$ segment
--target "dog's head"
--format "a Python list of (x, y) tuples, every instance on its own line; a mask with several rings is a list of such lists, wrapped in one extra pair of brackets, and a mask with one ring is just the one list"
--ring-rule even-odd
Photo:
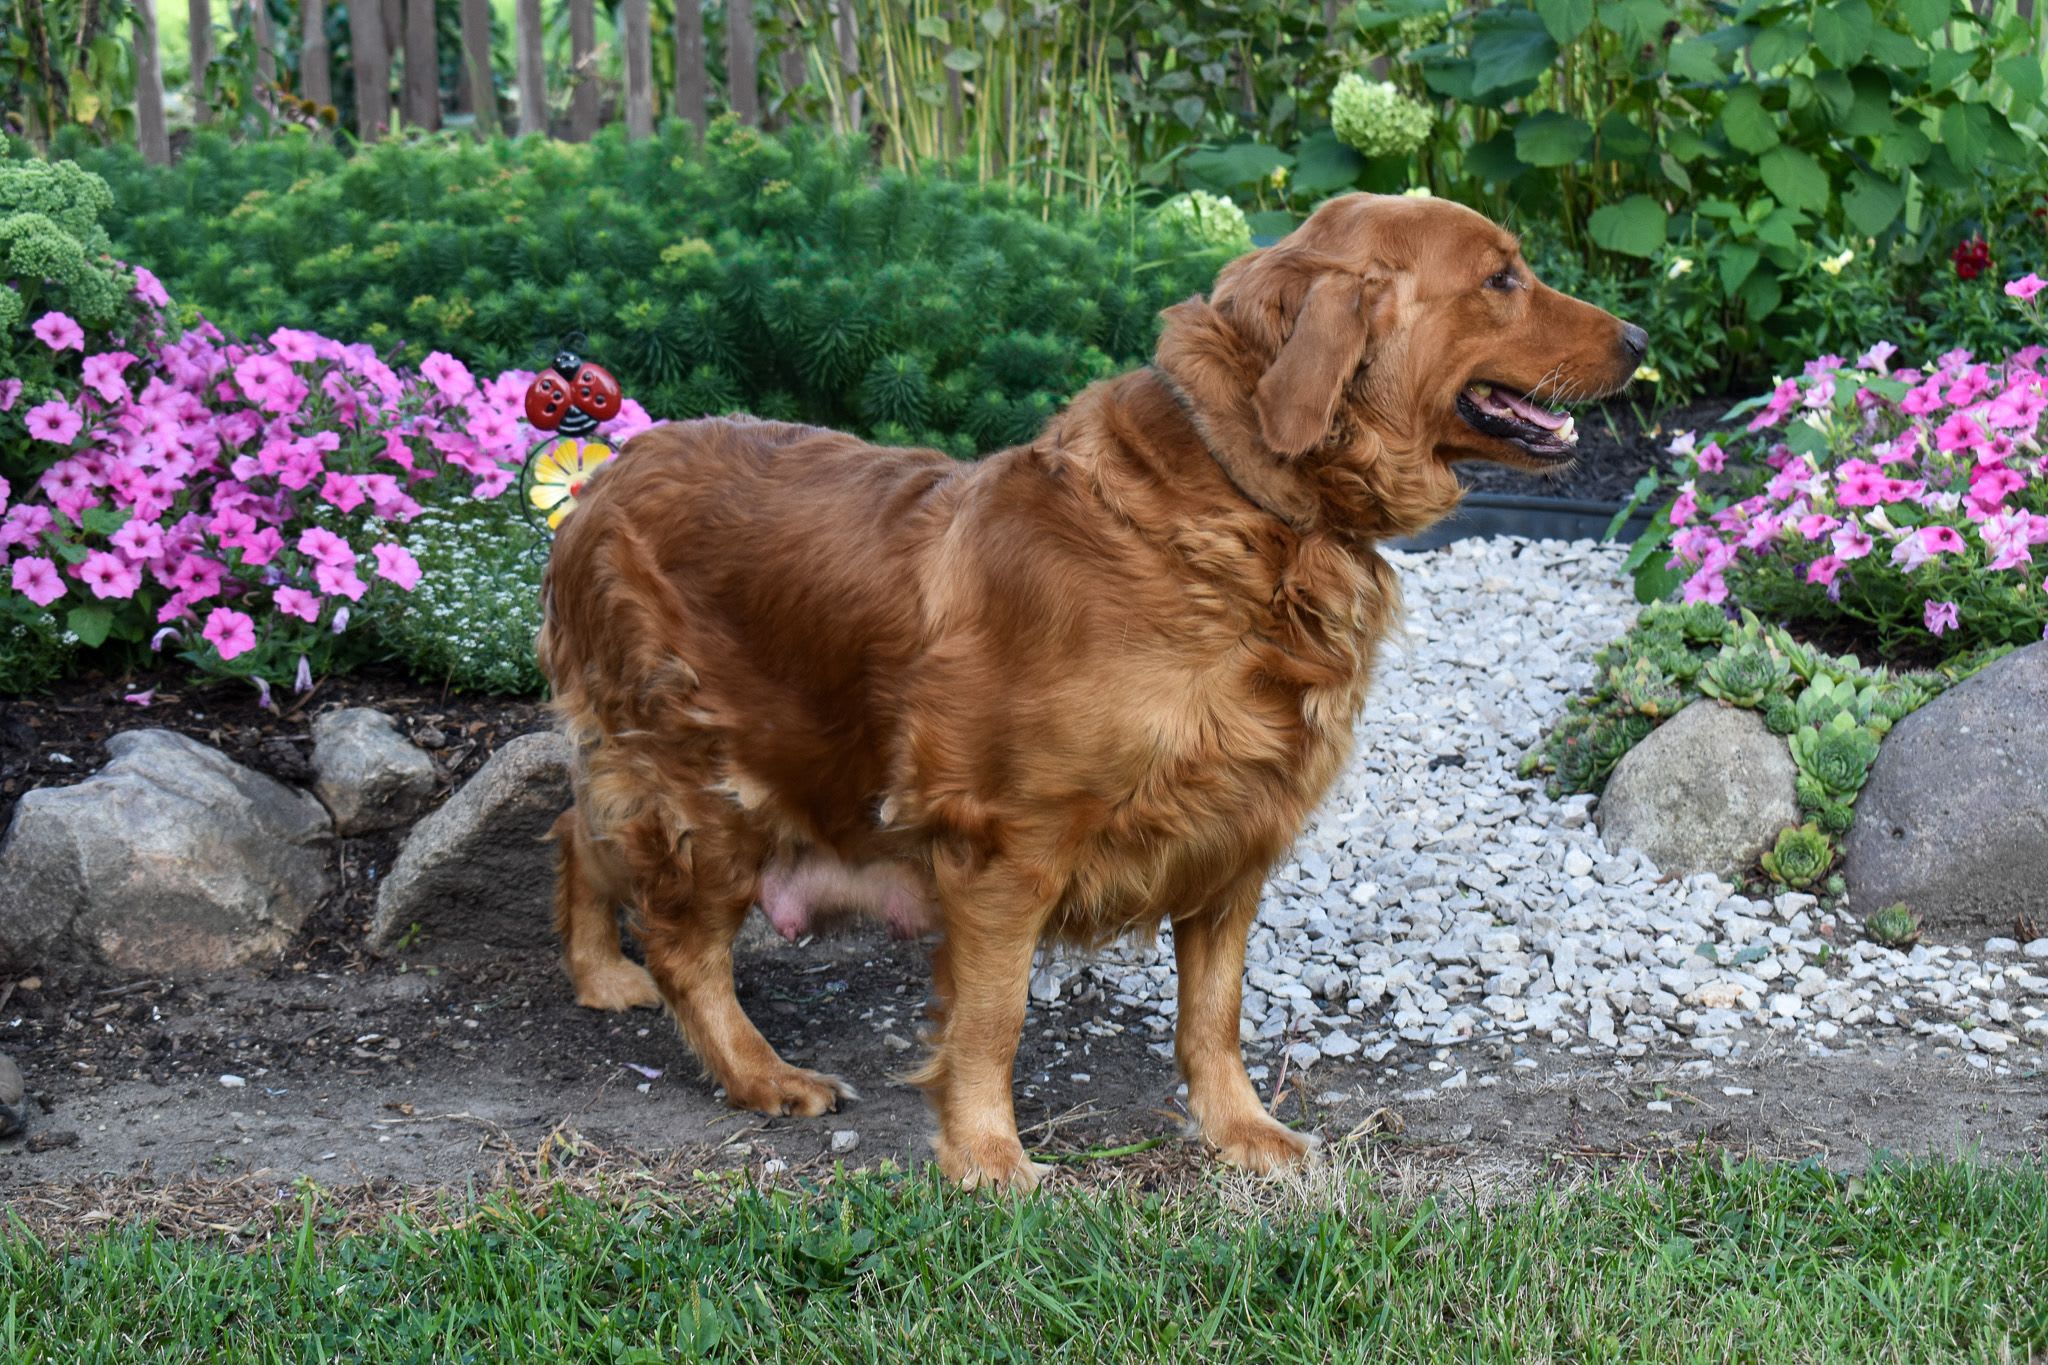
[(1288, 238), (1226, 266), (1209, 301), (1192, 300), (1169, 310), (1158, 356), (1217, 436), (1284, 462), (1327, 447), (1333, 459), (1427, 461), (1436, 465), (1477, 457), (1544, 473), (1563, 469), (1577, 454), (1573, 419), (1553, 406), (1608, 395), (1628, 383), (1647, 349), (1644, 330), (1542, 284), (1523, 260), (1516, 237), (1470, 209), (1439, 199), (1350, 194), (1327, 202)]

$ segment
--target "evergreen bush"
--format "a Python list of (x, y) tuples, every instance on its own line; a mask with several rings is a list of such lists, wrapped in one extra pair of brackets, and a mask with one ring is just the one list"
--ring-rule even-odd
[(232, 331), (261, 334), (283, 325), (368, 341), (409, 360), (443, 349), (485, 373), (540, 363), (570, 331), (657, 417), (678, 419), (738, 409), (936, 446), (962, 456), (1029, 439), (1056, 407), (1089, 381), (1149, 360), (1161, 308), (1208, 287), (1229, 255), (1166, 219), (1085, 214), (1073, 202), (927, 174), (874, 173), (860, 145), (796, 132), (776, 137), (721, 120), (701, 147), (686, 124), (630, 144), (613, 128), (590, 144), (450, 138), (370, 146), (351, 158), (297, 136), (238, 146), (202, 133), (175, 167), (147, 168), (128, 150), (81, 151), (81, 159), (114, 187), (118, 248), (155, 268), (175, 295)]

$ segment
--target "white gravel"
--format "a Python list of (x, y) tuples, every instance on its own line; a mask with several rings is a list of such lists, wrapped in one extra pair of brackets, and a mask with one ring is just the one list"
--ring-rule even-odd
[[(1250, 944), (1243, 1029), (1251, 1051), (1300, 1068), (1329, 1059), (1387, 1064), (1428, 1054), (1433, 1090), (1465, 1084), (1454, 1048), (1484, 1044), (1528, 1067), (1533, 1057), (1692, 1059), (1700, 1072), (1771, 1042), (1822, 1052), (1914, 1040), (2000, 1074), (2035, 1067), (2048, 1036), (2048, 940), (1883, 948), (1802, 893), (1752, 901), (1712, 876), (1666, 882), (1639, 852), (1606, 848), (1590, 819), (1591, 796), (1554, 801), (1514, 768), (1572, 694), (1592, 678), (1591, 655), (1627, 628), (1636, 612), (1614, 545), (1469, 539), (1435, 552), (1394, 556), (1408, 597), (1407, 637), (1389, 649), (1359, 725), (1356, 759), (1268, 888)], [(1138, 1029), (1168, 1056), (1175, 1005), (1170, 941), (1148, 950), (1124, 944), (1097, 958), (1048, 956), (1032, 980), (1033, 1004), (1088, 1016), (1082, 1034)]]

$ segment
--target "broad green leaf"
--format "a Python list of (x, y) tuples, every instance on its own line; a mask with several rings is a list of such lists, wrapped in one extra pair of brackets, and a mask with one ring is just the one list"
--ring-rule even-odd
[(1685, 38), (1672, 43), (1666, 55), (1666, 69), (1673, 75), (1682, 79), (1705, 83), (1717, 83), (1724, 75), (1719, 53), (1714, 45), (1700, 38)]
[(1535, 7), (1549, 36), (1562, 46), (1571, 43), (1589, 26), (1593, 16), (1593, 0), (1536, 0)]
[(950, 24), (944, 17), (928, 16), (918, 21), (914, 29), (920, 37), (936, 41), (947, 41), (950, 37)]
[(1569, 165), (1581, 160), (1590, 149), (1593, 135), (1590, 127), (1581, 119), (1550, 111), (1544, 111), (1523, 119), (1514, 129), (1516, 154), (1524, 165), (1536, 167), (1555, 167)]
[(1495, 97), (1491, 103), (1510, 98), (1548, 71), (1558, 56), (1558, 47), (1537, 15), (1527, 11), (1494, 9), (1481, 11), (1475, 18), (1469, 48), (1474, 67), (1473, 90), (1475, 98)]
[(1862, 66), (1851, 73), (1849, 79), (1854, 94), (1847, 114), (1840, 120), (1839, 131), (1854, 136), (1881, 137), (1890, 131), (1893, 125), (1891, 84), (1882, 72), (1870, 66)]
[(1761, 259), (1759, 249), (1743, 244), (1728, 244), (1716, 251), (1716, 263), (1725, 294), (1733, 296), (1749, 278)]
[(2004, 114), (1988, 106), (1978, 106), (1985, 110), (1987, 123), (1986, 132), (1991, 155), (1994, 160), (2020, 166), (2030, 166), (2027, 143), (2017, 135)]
[(1924, 41), (1932, 40), (1947, 21), (1952, 11), (1952, 0), (1900, 0), (1899, 12), (1914, 35)]
[(1880, 25), (1874, 32), (1870, 44), (1871, 57), (1886, 67), (1902, 71), (1914, 71), (1928, 65), (1928, 50), (1912, 37)]
[(1599, 126), (1600, 154), (1603, 160), (1633, 161), (1649, 155), (1655, 144), (1651, 136), (1618, 111), (1607, 115)]
[(1668, 215), (1661, 205), (1646, 195), (1635, 194), (1617, 203), (1604, 206), (1593, 213), (1587, 221), (1588, 232), (1596, 244), (1610, 251), (1640, 257), (1653, 257), (1666, 243)]
[(1847, 74), (1840, 71), (1822, 71), (1812, 78), (1812, 87), (1815, 98), (1825, 113), (1830, 123), (1838, 127), (1850, 115), (1855, 99), (1855, 89)]
[(1811, 154), (1796, 148), (1781, 145), (1764, 154), (1759, 164), (1759, 171), (1765, 183), (1782, 203), (1817, 213), (1824, 211), (1829, 201), (1829, 184), (1827, 174)]
[(1223, 149), (1198, 152), (1185, 157), (1181, 165), (1189, 174), (1218, 187), (1231, 188), (1262, 183), (1277, 169), (1292, 168), (1293, 158), (1266, 143), (1239, 143)]
[(132, 510), (104, 507), (94, 507), (86, 510), (81, 519), (82, 530), (102, 536), (112, 536), (132, 519)]
[(1892, 225), (1904, 204), (1905, 196), (1902, 189), (1890, 182), (1859, 170), (1852, 174), (1850, 187), (1843, 195), (1843, 208), (1851, 224), (1863, 235), (1877, 237)]
[(66, 620), (67, 627), (87, 648), (96, 647), (104, 643), (113, 624), (113, 615), (107, 608), (93, 605), (82, 605), (69, 610)]
[(1953, 88), (1959, 80), (1970, 73), (1972, 58), (1969, 54), (1946, 48), (1932, 50), (1929, 55), (1928, 70), (1925, 79), (1927, 87), (1936, 90), (1945, 90)]
[(1929, 157), (1933, 144), (1926, 134), (1918, 128), (1909, 124), (1899, 123), (1882, 140), (1875, 154), (1875, 160), (1883, 168), (1899, 172), (1905, 172), (1923, 164)]
[(1875, 22), (1866, 0), (1837, 0), (1831, 4), (1821, 6), (1815, 11), (1812, 22), (1814, 41), (1821, 53), (1837, 68), (1846, 68), (1861, 58), (1868, 49)]
[(2043, 78), (2040, 57), (2034, 53), (2021, 53), (1998, 62), (1995, 69), (1999, 77), (2013, 92), (2015, 97), (2014, 110), (2039, 106), (2043, 93)]
[(1776, 147), (1780, 140), (1776, 125), (1778, 119), (1764, 107), (1761, 94), (1754, 86), (1744, 85), (1731, 92), (1723, 106), (1720, 117), (1721, 124), (1731, 144), (1741, 151), (1759, 154)]
[(1524, 173), (1527, 168), (1517, 154), (1513, 131), (1503, 130), (1491, 138), (1468, 149), (1465, 163), (1468, 171), (1482, 180), (1496, 184), (1506, 184)]
[(992, 37), (1000, 37), (1006, 28), (1006, 16), (1000, 7), (992, 6), (981, 14), (980, 22), (984, 30)]
[(1665, 140), (1666, 149), (1681, 162), (1692, 162), (1714, 153), (1716, 147), (1688, 127), (1674, 127), (1667, 132)]
[(1750, 59), (1759, 74), (1767, 73), (1796, 60), (1807, 52), (1812, 40), (1805, 26), (1787, 23), (1764, 28), (1752, 42), (1750, 48)]
[(1284, 210), (1262, 210), (1247, 215), (1247, 223), (1257, 243), (1267, 239), (1276, 240), (1293, 231), (1301, 221), (1293, 214)]
[(1990, 129), (1988, 111), (1983, 105), (1958, 101), (1942, 111), (1939, 122), (1940, 141), (1958, 167), (1970, 167), (1980, 164), (1990, 153)]
[(1801, 228), (1806, 225), (1803, 215), (1796, 209), (1780, 205), (1757, 226), (1757, 239), (1772, 247), (1789, 252), (1801, 245)]
[(1191, 129), (1199, 127), (1207, 112), (1206, 102), (1201, 96), (1187, 95), (1174, 100), (1170, 106), (1175, 115), (1183, 125)]
[(1365, 159), (1357, 152), (1337, 139), (1332, 131), (1323, 129), (1303, 140), (1296, 150), (1296, 162), (1290, 178), (1290, 188), (1298, 193), (1311, 196), (1325, 195), (1354, 185), (1365, 166)]
[(979, 68), (982, 62), (980, 54), (972, 49), (963, 47), (956, 47), (945, 54), (942, 64), (950, 70), (961, 73), (971, 72)]
[(1659, 167), (1666, 180), (1682, 192), (1688, 194), (1692, 192), (1693, 186), (1691, 177), (1680, 161), (1667, 151), (1660, 151), (1658, 158)]
[(1776, 311), (1783, 298), (1782, 288), (1774, 273), (1761, 272), (1752, 276), (1738, 293), (1738, 298), (1743, 305), (1748, 319), (1753, 322), (1760, 322)]

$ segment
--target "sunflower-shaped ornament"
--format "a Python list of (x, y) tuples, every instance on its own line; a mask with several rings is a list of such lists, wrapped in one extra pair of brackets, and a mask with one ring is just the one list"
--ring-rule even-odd
[(606, 444), (588, 439), (601, 423), (618, 416), (624, 399), (611, 373), (566, 349), (555, 355), (553, 366), (535, 377), (528, 389), (524, 405), (528, 420), (537, 430), (552, 433), (535, 447), (521, 478), (528, 515), (543, 516), (548, 532), (554, 531), (574, 508), (587, 481), (614, 453)]

